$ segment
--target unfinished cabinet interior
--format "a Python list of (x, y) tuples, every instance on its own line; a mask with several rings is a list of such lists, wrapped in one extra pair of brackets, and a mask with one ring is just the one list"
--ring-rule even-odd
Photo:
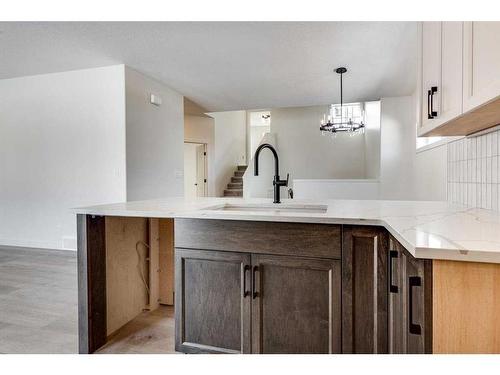
[(79, 353), (93, 353), (105, 344), (119, 329), (145, 311), (154, 311), (160, 304), (173, 305), (173, 258), (173, 223), (173, 219), (163, 219), (82, 215), (77, 216), (78, 235), (78, 248), (79, 266), (78, 270), (79, 296)]

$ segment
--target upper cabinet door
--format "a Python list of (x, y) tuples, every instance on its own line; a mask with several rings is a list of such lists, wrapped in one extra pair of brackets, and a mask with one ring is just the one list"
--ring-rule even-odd
[(465, 22), (464, 29), (464, 79), (463, 108), (464, 112), (468, 111), (495, 98), (500, 95), (500, 22)]
[(423, 22), (421, 34), (421, 48), (422, 84), (421, 109), (422, 127), (428, 130), (436, 127), (462, 114), (462, 62), (463, 22)]
[[(421, 59), (422, 69), (422, 87), (421, 110), (422, 126), (429, 127), (435, 121), (430, 114), (431, 108), (431, 96), (429, 93), (432, 87), (439, 87), (441, 83), (441, 22), (423, 22), (421, 35), (422, 41)], [(439, 113), (437, 106), (438, 102), (437, 97), (441, 95), (439, 91), (434, 94), (434, 109)]]
[(438, 123), (441, 124), (462, 114), (462, 98), (463, 86), (462, 71), (463, 66), (462, 62), (463, 48), (463, 22), (441, 22), (441, 81), (438, 89), (439, 109), (437, 117)]

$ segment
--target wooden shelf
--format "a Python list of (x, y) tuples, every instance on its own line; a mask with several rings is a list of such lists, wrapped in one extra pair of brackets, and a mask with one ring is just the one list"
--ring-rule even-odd
[(465, 136), (493, 127), (500, 124), (500, 95), (493, 100), (445, 123), (433, 129), (429, 129), (427, 132), (425, 128), (419, 129), (418, 135), (427, 137), (434, 136)]

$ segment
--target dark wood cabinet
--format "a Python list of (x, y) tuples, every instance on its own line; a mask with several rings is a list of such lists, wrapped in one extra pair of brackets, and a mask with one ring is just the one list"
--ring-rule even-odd
[(341, 342), (340, 261), (325, 259), (313, 259), (283, 256), (257, 255), (252, 255), (252, 267), (255, 286), (252, 295), (252, 353), (341, 353)]
[(389, 321), (388, 325), (389, 345), (389, 353), (394, 354), (402, 354), (406, 353), (406, 342), (405, 338), (406, 326), (405, 328), (406, 320), (404, 319), (405, 311), (405, 307), (403, 295), (404, 287), (404, 262), (405, 264), (403, 249), (391, 235), (389, 241), (389, 260), (388, 267), (389, 289)]
[(342, 266), (342, 353), (388, 353), (388, 236), (386, 230), (378, 227), (344, 226), (343, 239)]
[(195, 250), (176, 249), (175, 259), (176, 277), (175, 311), (176, 319), (176, 350), (189, 353), (250, 353), (250, 333), (251, 299), (249, 292), (251, 255), (242, 253)]
[[(176, 301), (176, 350), (183, 352), (240, 353), (426, 353), (431, 351), (432, 319), (432, 286), (431, 261), (415, 259), (382, 227), (365, 226), (270, 223), (187, 219), (176, 221)], [(204, 242), (209, 248), (198, 249)], [(261, 236), (251, 236), (255, 232)]]
[(432, 262), (428, 260), (415, 259), (400, 243), (391, 236), (390, 241), (390, 252), (389, 281), (390, 285), (389, 304), (389, 353), (411, 354), (432, 353)]

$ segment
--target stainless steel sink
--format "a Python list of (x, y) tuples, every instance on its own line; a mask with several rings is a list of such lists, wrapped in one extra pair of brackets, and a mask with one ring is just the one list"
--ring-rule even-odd
[(219, 205), (206, 208), (203, 210), (220, 211), (245, 212), (261, 212), (284, 213), (304, 213), (323, 214), (327, 212), (327, 205), (305, 205), (283, 204), (231, 204), (227, 203), (225, 204)]

